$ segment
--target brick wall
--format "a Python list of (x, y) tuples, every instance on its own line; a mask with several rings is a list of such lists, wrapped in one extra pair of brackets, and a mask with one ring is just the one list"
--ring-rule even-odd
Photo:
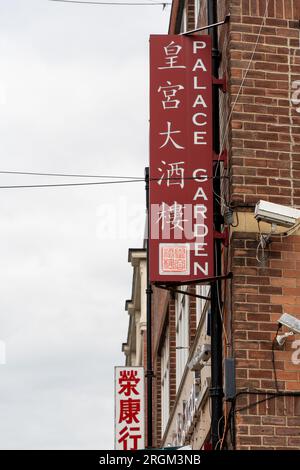
[[(259, 265), (256, 258), (257, 236), (253, 234), (236, 232), (232, 240), (232, 267), (234, 275), (233, 292), (233, 314), (232, 323), (234, 355), (236, 359), (236, 371), (238, 392), (244, 389), (275, 391), (275, 378), (272, 363), (272, 344), (277, 328), (277, 320), (284, 311), (300, 318), (300, 271), (300, 236), (294, 236), (282, 241), (273, 241), (268, 251), (268, 258), (264, 266)], [(266, 395), (239, 395), (236, 405), (236, 409), (248, 407), (236, 414), (237, 449), (246, 449), (265, 448), (269, 449), (300, 448), (300, 397), (277, 397), (248, 408), (251, 403), (265, 399)], [(295, 351), (292, 347), (296, 337), (286, 340), (284, 347), (275, 346), (275, 364), (279, 391), (300, 391), (300, 365), (292, 363), (292, 356)]]
[[(262, 28), (262, 22), (266, 7), (266, 0), (230, 0), (231, 18), (227, 34), (221, 40), (223, 63), (220, 68), (227, 72), (230, 93), (221, 101), (222, 131), (222, 142), (227, 131), (226, 145), (229, 151), (231, 182), (226, 198), (239, 210), (246, 210), (245, 206), (252, 206), (260, 199), (293, 206), (300, 204), (299, 164), (300, 160), (300, 116), (291, 104), (292, 82), (300, 78), (299, 22), (300, 14), (300, 2), (296, 0), (270, 0), (266, 18)], [(227, 325), (231, 327), (233, 354), (237, 361), (236, 373), (238, 390), (276, 390), (272, 359), (272, 344), (277, 328), (277, 320), (284, 311), (300, 317), (299, 260), (300, 237), (295, 236), (284, 239), (273, 239), (265, 266), (256, 260), (257, 233), (244, 232), (235, 232), (232, 237), (230, 258), (234, 274), (232, 298), (232, 315)], [(236, 444), (238, 449), (275, 449), (300, 448), (300, 397), (277, 397), (248, 408), (250, 404), (265, 398), (261, 395), (239, 395), (235, 407), (242, 410), (236, 413)], [(292, 338), (283, 348), (275, 347), (275, 362), (279, 389), (283, 391), (300, 391), (300, 366), (292, 363)], [(232, 119), (227, 129), (227, 122), (232, 109)]]
[[(265, 25), (261, 28), (267, 0), (231, 0), (230, 4), (231, 16), (229, 35), (230, 49), (228, 64), (230, 71), (230, 97), (232, 106), (239, 92), (241, 92), (232, 115), (232, 128), (230, 145), (231, 151), (231, 171), (232, 175), (231, 200), (236, 203), (254, 203), (261, 198), (275, 202), (290, 205), (300, 204), (300, 135), (299, 130), (300, 116), (296, 111), (296, 107), (290, 106), (292, 82), (300, 78), (299, 30), (300, 0), (270, 0)], [(242, 90), (240, 90), (241, 82), (247, 73)], [(249, 61), (251, 63), (248, 73)]]
[[(192, 348), (195, 338), (197, 328), (196, 319), (196, 298), (191, 296), (189, 298), (189, 347)], [(196, 294), (196, 290), (195, 286), (190, 286), (188, 291), (192, 294)]]
[(192, 30), (195, 29), (195, 15), (194, 4), (194, 0), (186, 0), (187, 18), (187, 28), (188, 30)]
[(170, 358), (170, 391), (169, 389), (170, 397), (170, 413), (173, 408), (176, 396), (176, 322), (175, 301), (171, 300), (169, 304), (169, 338), (170, 352), (169, 350)]
[(161, 376), (161, 359), (159, 355), (156, 355), (154, 360), (153, 367), (154, 372), (155, 376), (154, 375), (153, 394), (153, 447), (160, 447), (161, 441), (162, 414), (161, 403), (161, 386), (160, 382)]

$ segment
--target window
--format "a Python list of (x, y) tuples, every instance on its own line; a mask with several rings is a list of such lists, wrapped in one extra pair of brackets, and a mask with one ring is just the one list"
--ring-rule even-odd
[(182, 15), (182, 17), (180, 31), (182, 33), (187, 31), (187, 16), (186, 9), (185, 7)]
[[(207, 300), (198, 298), (196, 298), (196, 316), (197, 326), (198, 326), (204, 312), (205, 306), (207, 302)], [(205, 297), (209, 297), (210, 291), (210, 286), (201, 284), (196, 286), (196, 294)]]
[[(181, 294), (177, 294), (175, 305), (176, 321), (176, 389), (178, 390), (184, 371), (187, 362), (189, 350), (189, 300), (187, 295)], [(185, 290), (187, 288), (181, 288)]]
[(195, 20), (195, 28), (197, 28), (198, 24), (199, 17), (200, 11), (200, 1), (202, 0), (195, 0), (194, 3)]
[(161, 399), (162, 421), (162, 436), (166, 428), (169, 417), (169, 358), (169, 335), (167, 330), (164, 343), (161, 352)]
[(209, 308), (207, 312), (206, 321), (206, 332), (207, 336), (211, 336), (211, 309)]

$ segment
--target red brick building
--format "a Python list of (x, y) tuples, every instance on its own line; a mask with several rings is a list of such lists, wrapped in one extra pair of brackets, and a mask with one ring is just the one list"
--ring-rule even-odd
[[(300, 336), (288, 337), (283, 346), (279, 346), (276, 339), (279, 317), (285, 312), (300, 319), (300, 233), (295, 226), (287, 235), (279, 233), (288, 231), (278, 226), (264, 249), (260, 232), (267, 234), (272, 229), (270, 224), (258, 224), (254, 217), (255, 205), (260, 199), (296, 208), (300, 206), (300, 112), (297, 92), (300, 78), (300, 0), (217, 0), (218, 21), (222, 21), (230, 13), (230, 20), (219, 26), (220, 75), (227, 78), (227, 92), (220, 95), (220, 151), (227, 149), (228, 165), (220, 163), (222, 180), (219, 202), (224, 216), (223, 230), (227, 229), (229, 244), (222, 249), (222, 274), (233, 273), (233, 279), (223, 281), (220, 302), (223, 324), (223, 388), (228, 394), (228, 388), (225, 382), (225, 363), (228, 358), (233, 359), (236, 391), (234, 400), (223, 400), (223, 417), (220, 421), (219, 448), (254, 449), (300, 449), (300, 344)], [(210, 343), (210, 301), (181, 294), (173, 294), (155, 288), (153, 298), (153, 357), (155, 377), (154, 382), (154, 444), (158, 446), (191, 444), (194, 449), (209, 448), (210, 436), (210, 359), (197, 365), (197, 357)], [(169, 34), (177, 34), (207, 25), (207, 0), (174, 0), (171, 13)], [(209, 297), (209, 285), (189, 288), (191, 292)]]

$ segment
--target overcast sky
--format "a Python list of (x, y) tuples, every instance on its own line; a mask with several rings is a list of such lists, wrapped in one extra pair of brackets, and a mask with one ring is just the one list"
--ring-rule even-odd
[[(124, 309), (125, 300), (131, 296), (132, 269), (127, 262), (128, 247), (142, 247), (144, 224), (144, 183), (135, 183), (128, 185), (33, 189), (0, 189), (0, 340), (6, 344), (6, 365), (0, 365), (0, 449), (113, 449), (113, 368), (124, 363), (121, 346), (127, 335), (128, 316)], [(167, 33), (170, 10), (157, 6), (115, 7), (55, 3), (44, 0), (0, 0), (0, 170), (55, 172), (142, 176), (148, 157), (148, 47), (149, 33)], [(68, 179), (0, 175), (0, 185), (73, 182)], [(103, 235), (108, 226), (110, 238)], [(107, 220), (108, 209), (112, 217)], [(129, 226), (122, 225), (128, 219)]]

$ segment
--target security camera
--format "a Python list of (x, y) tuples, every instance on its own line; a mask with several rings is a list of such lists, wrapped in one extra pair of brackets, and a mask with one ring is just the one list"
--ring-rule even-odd
[(199, 359), (205, 362), (209, 360), (211, 356), (211, 348), (210, 344), (203, 344), (201, 347), (200, 352)]
[(290, 331), (291, 332), (295, 334), (299, 334), (300, 332), (300, 320), (289, 314), (285, 313), (281, 315), (281, 316), (278, 320), (279, 325), (282, 325), (287, 327)]
[(208, 361), (210, 359), (211, 355), (211, 348), (210, 344), (203, 344), (197, 351), (195, 355), (192, 359), (188, 364), (189, 369), (194, 371), (201, 370), (204, 365), (204, 363)]
[(257, 221), (260, 221), (285, 227), (293, 227), (300, 218), (300, 210), (285, 206), (261, 200), (256, 204), (254, 215)]
[(283, 346), (285, 344), (286, 340), (289, 336), (293, 336), (294, 334), (295, 333), (291, 331), (286, 333), (285, 333), (281, 335), (277, 335), (276, 338), (276, 340), (279, 346)]

